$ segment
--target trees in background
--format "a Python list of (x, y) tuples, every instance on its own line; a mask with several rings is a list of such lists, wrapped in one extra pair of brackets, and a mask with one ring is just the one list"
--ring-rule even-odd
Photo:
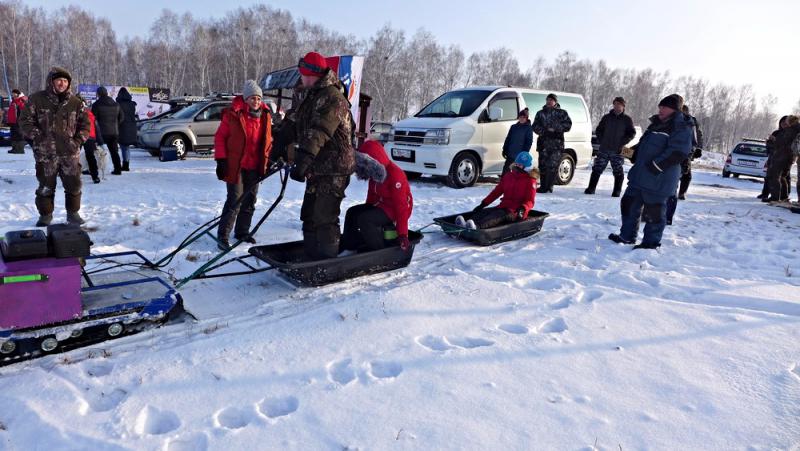
[(362, 40), (292, 16), (289, 12), (264, 5), (236, 8), (220, 18), (201, 20), (165, 9), (150, 26), (147, 36), (118, 39), (109, 22), (74, 5), (49, 13), (40, 8), (31, 8), (18, 1), (0, 1), (0, 20), (5, 30), (0, 36), (0, 50), (10, 84), (28, 93), (41, 88), (51, 65), (68, 66), (77, 82), (166, 87), (176, 93), (237, 92), (246, 78), (258, 78), (269, 71), (292, 66), (305, 52), (314, 50), (324, 54), (358, 54), (366, 56), (362, 91), (373, 97), (373, 119), (395, 121), (415, 112), (439, 95), (454, 88), (479, 85), (510, 85), (580, 93), (586, 99), (594, 124), (610, 109), (611, 99), (620, 95), (626, 98), (628, 112), (637, 124), (645, 128), (659, 100), (671, 92), (681, 93), (706, 132), (707, 147), (728, 149), (742, 136), (763, 137), (776, 127), (775, 96), (756, 98), (752, 86), (711, 85), (708, 80), (688, 76), (672, 77), (669, 72), (609, 67), (605, 61), (580, 60), (574, 52), (565, 51), (549, 62), (540, 56), (525, 69), (510, 49), (500, 48), (466, 55), (458, 45), (441, 45), (433, 34), (421, 28), (411, 35), (387, 25), (368, 38)]

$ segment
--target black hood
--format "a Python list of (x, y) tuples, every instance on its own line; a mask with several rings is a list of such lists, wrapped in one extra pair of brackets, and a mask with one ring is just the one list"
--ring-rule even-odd
[(131, 101), (132, 97), (128, 90), (124, 87), (119, 90), (119, 91), (116, 98), (117, 101)]

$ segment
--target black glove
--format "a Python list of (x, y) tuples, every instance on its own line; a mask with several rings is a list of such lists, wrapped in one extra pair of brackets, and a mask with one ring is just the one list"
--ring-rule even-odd
[(227, 172), (227, 160), (225, 159), (217, 159), (216, 162), (216, 175), (219, 181), (220, 180), (224, 180), (225, 177)]
[(692, 158), (694, 159), (699, 158), (703, 155), (702, 154), (703, 149), (698, 147), (694, 149), (693, 157)]
[(482, 203), (481, 203), (472, 210), (473, 213), (476, 213), (484, 209), (485, 207), (486, 206)]
[(301, 158), (296, 160), (294, 165), (291, 170), (290, 177), (294, 180), (301, 183), (306, 181), (306, 173), (308, 169), (310, 163), (310, 159), (306, 158)]
[(508, 159), (508, 156), (505, 150), (502, 151), (502, 156), (504, 159)]
[(663, 171), (660, 167), (655, 161), (651, 161), (646, 167), (651, 174), (656, 175), (660, 175)]

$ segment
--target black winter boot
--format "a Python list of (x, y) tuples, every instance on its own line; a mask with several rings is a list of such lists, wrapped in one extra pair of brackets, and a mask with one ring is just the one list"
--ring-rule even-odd
[(612, 197), (620, 197), (622, 187), (624, 180), (624, 175), (615, 175), (614, 178), (614, 185), (612, 193)]
[(613, 233), (608, 236), (608, 239), (618, 244), (634, 244), (634, 241), (631, 241), (623, 239), (619, 234), (615, 234)]
[(130, 171), (129, 165), (129, 161), (124, 161), (122, 164), (122, 171)]
[(585, 189), (584, 194), (595, 194), (596, 187), (600, 177), (600, 173), (594, 172), (592, 172), (590, 178), (589, 184), (587, 188)]

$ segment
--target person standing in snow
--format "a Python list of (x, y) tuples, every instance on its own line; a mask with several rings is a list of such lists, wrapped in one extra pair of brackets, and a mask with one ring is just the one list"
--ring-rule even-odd
[(681, 170), (680, 164), (689, 156), (692, 148), (692, 135), (691, 124), (682, 114), (683, 97), (673, 93), (660, 101), (658, 114), (650, 118), (651, 123), (636, 146), (633, 158), (634, 164), (628, 173), (628, 185), (621, 201), (622, 225), (619, 234), (610, 234), (608, 239), (621, 244), (634, 244), (637, 238), (640, 221), (645, 221), (643, 240), (633, 249), (654, 249), (660, 247), (663, 234), (666, 224), (666, 200), (677, 191)]
[(60, 178), (65, 192), (65, 205), (67, 212), (67, 221), (72, 224), (81, 224), (85, 221), (79, 215), (81, 204), (81, 186), (80, 146), (88, 139), (90, 131), (90, 123), (80, 100), (70, 92), (72, 76), (65, 68), (53, 67), (47, 77), (46, 88), (32, 95), (19, 119), (19, 126), (25, 138), (32, 141), (38, 187), (36, 191), (36, 204), (40, 217), (36, 224), (39, 228), (51, 224), (54, 207), (54, 201), (57, 178)]
[(369, 140), (364, 142), (355, 155), (356, 163), (355, 173), (358, 179), (369, 180), (366, 203), (351, 207), (346, 211), (344, 229), (340, 247), (341, 251), (354, 251), (363, 246), (370, 250), (377, 250), (397, 243), (403, 251), (409, 252), (411, 247), (408, 237), (408, 223), (413, 207), (413, 199), (407, 177), (402, 169), (389, 159), (383, 146), (375, 141)]
[(529, 109), (525, 108), (518, 113), (518, 122), (511, 126), (503, 144), (502, 154), (505, 159), (502, 175), (506, 173), (510, 170), (511, 163), (512, 165), (520, 152), (530, 152), (533, 140), (533, 131), (531, 123), (529, 119)]
[(12, 89), (12, 100), (6, 118), (6, 122), (10, 127), (12, 149), (8, 151), (8, 153), (15, 154), (24, 154), (25, 141), (19, 127), (18, 120), (27, 101), (27, 97), (18, 89)]
[(124, 86), (119, 91), (115, 100), (123, 114), (123, 118), (119, 125), (119, 145), (121, 152), (122, 162), (121, 171), (130, 171), (130, 147), (137, 145), (138, 141), (136, 121), (137, 120), (136, 111), (136, 107), (137, 103), (132, 100), (132, 96)]
[[(770, 136), (765, 140), (768, 158), (767, 163), (767, 174), (769, 174), (769, 169), (771, 165), (774, 149), (775, 139), (782, 129), (787, 127), (787, 120), (789, 116), (788, 115), (780, 118), (778, 125), (778, 129), (772, 132)], [(770, 180), (768, 175), (764, 178), (764, 182), (761, 194), (756, 198), (761, 199), (768, 198), (770, 193)], [(786, 180), (786, 187), (790, 186), (790, 181)], [(798, 189), (798, 195), (800, 195), (800, 186)], [(798, 183), (800, 183), (800, 176), (798, 179)]]
[(100, 85), (96, 92), (98, 97), (92, 105), (92, 111), (95, 116), (100, 127), (99, 132), (102, 136), (102, 140), (106, 143), (111, 157), (114, 168), (111, 173), (114, 175), (122, 175), (122, 169), (118, 147), (119, 139), (119, 125), (124, 118), (122, 111), (117, 103), (109, 96), (106, 88)]
[(692, 178), (691, 169), (691, 164), (694, 159), (698, 158), (702, 155), (703, 139), (703, 134), (695, 117), (690, 115), (688, 106), (684, 104), (682, 108), (682, 112), (687, 121), (689, 122), (692, 130), (692, 150), (689, 155), (681, 164), (681, 175), (679, 187), (677, 193), (669, 198), (667, 202), (666, 224), (671, 226), (677, 208), (678, 200), (685, 200), (685, 196)]
[(298, 63), (302, 86), (302, 100), (282, 122), (280, 131), (281, 145), (291, 149), (296, 146), (292, 159), (294, 164), (289, 176), (294, 180), (307, 183), (301, 209), (304, 249), (307, 259), (316, 260), (336, 257), (339, 253), (340, 235), (339, 221), (340, 207), (355, 166), (355, 153), (352, 144), (354, 123), (345, 89), (335, 72), (329, 68), (326, 59), (318, 52), (309, 52)]
[(546, 103), (536, 115), (533, 124), (533, 130), (537, 135), (537, 150), (539, 154), (539, 169), (541, 174), (540, 193), (552, 193), (557, 176), (557, 172), (564, 149), (564, 134), (570, 131), (572, 124), (571, 119), (566, 111), (560, 108), (556, 94), (550, 93), (546, 98)]
[(766, 198), (762, 198), (762, 202), (776, 202), (783, 201), (788, 199), (791, 185), (787, 180), (794, 158), (792, 147), (793, 142), (800, 132), (800, 123), (798, 116), (790, 115), (785, 122), (786, 126), (776, 132), (772, 141), (773, 150), (771, 156), (767, 176), (770, 182), (770, 197)]
[[(515, 221), (527, 219), (529, 213), (533, 208), (535, 200), (538, 170), (534, 168), (532, 156), (527, 152), (520, 152), (511, 167), (511, 171), (503, 175), (499, 183), (481, 202), (474, 210), (467, 220), (461, 215), (456, 217), (455, 222), (457, 226), (472, 229), (486, 229)], [(487, 207), (502, 195), (501, 203), (496, 207)]]
[(236, 96), (229, 107), (223, 110), (221, 122), (215, 136), (214, 156), (216, 161), (216, 174), (218, 179), (226, 182), (227, 194), (220, 221), (217, 237), (220, 249), (225, 250), (230, 248), (229, 237), (232, 228), (236, 240), (253, 244), (257, 243), (250, 233), (250, 227), (257, 199), (258, 183), (267, 171), (272, 144), (271, 113), (262, 100), (262, 90), (254, 80), (247, 80), (244, 85), (241, 96)]
[(98, 132), (99, 126), (94, 115), (91, 110), (82, 99), (84, 111), (86, 112), (90, 126), (90, 130), (88, 138), (83, 144), (84, 152), (89, 168), (89, 172), (94, 183), (97, 184), (101, 181), (99, 177), (98, 166), (95, 153), (97, 149), (97, 146), (103, 145), (102, 137)]
[(623, 163), (624, 159), (621, 153), (622, 148), (632, 140), (636, 133), (631, 117), (625, 113), (625, 99), (617, 96), (613, 101), (613, 109), (603, 116), (596, 129), (596, 134), (599, 144), (599, 151), (595, 158), (589, 184), (584, 194), (594, 194), (600, 177), (610, 161), (615, 182), (611, 197), (619, 197), (624, 179)]

